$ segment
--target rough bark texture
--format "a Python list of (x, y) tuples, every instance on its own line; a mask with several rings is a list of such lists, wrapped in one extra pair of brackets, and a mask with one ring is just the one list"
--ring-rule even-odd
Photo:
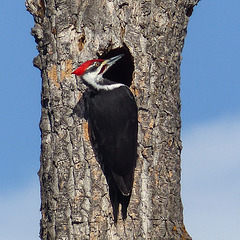
[[(36, 40), (39, 55), (34, 59), (34, 65), (41, 70), (42, 80), (42, 112), (40, 127), (42, 135), (41, 154), (41, 165), (39, 173), (41, 188), (41, 210), (42, 214), (40, 235), (42, 239), (191, 239), (185, 229), (183, 222), (183, 212), (180, 194), (180, 180), (181, 174), (180, 159), (181, 149), (180, 130), (181, 126), (180, 111), (180, 67), (181, 55), (188, 22), (193, 6), (197, 4), (197, 0), (134, 0), (130, 1), (114, 0), (27, 0), (26, 4), (27, 8), (34, 17), (35, 23), (32, 33)], [(84, 95), (86, 88), (78, 79), (71, 75), (72, 70), (84, 61), (98, 56), (124, 44), (128, 47), (133, 57), (135, 70), (131, 89), (135, 95), (139, 109), (138, 157), (133, 192), (128, 210), (128, 217), (124, 223), (119, 216), (118, 224), (114, 225), (106, 180), (98, 163), (95, 158), (89, 138), (88, 125), (84, 111)], [(82, 116), (74, 114), (73, 110), (79, 100)]]

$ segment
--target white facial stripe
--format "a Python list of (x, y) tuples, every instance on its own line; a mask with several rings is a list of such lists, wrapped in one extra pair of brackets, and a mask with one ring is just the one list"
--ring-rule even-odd
[(108, 85), (102, 85), (98, 84), (101, 80), (101, 76), (97, 75), (97, 73), (95, 72), (90, 72), (82, 76), (84, 80), (85, 81), (94, 88), (98, 90), (102, 89), (103, 90), (112, 90), (118, 88), (122, 86), (124, 86), (124, 84), (119, 83)]

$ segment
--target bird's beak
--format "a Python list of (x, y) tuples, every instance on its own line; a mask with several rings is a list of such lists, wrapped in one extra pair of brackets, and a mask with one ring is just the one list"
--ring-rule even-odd
[(124, 56), (124, 54), (120, 54), (120, 55), (115, 56), (109, 59), (106, 59), (102, 64), (102, 66), (106, 65), (108, 68), (112, 66), (114, 64), (120, 59)]

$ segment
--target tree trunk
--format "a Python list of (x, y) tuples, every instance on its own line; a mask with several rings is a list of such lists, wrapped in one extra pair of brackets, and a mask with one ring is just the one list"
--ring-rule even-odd
[[(42, 113), (40, 124), (42, 141), (41, 146), (41, 165), (39, 173), (41, 188), (41, 210), (42, 214), (40, 235), (42, 239), (191, 239), (185, 229), (183, 222), (183, 211), (180, 194), (180, 181), (181, 173), (180, 160), (181, 148), (180, 131), (181, 127), (180, 110), (180, 67), (181, 55), (189, 17), (194, 6), (198, 0), (157, 0), (153, 1), (145, 0), (124, 1), (120, 0), (68, 0), (27, 0), (26, 5), (29, 12), (34, 16), (35, 25), (31, 32), (36, 41), (39, 54), (34, 60), (34, 65), (41, 70), (42, 82), (42, 93), (41, 97)], [(131, 88), (136, 98), (139, 111), (138, 157), (132, 196), (130, 202), (127, 219), (123, 222), (120, 215), (116, 225), (114, 224), (111, 204), (109, 198), (107, 182), (93, 151), (89, 136), (88, 125), (85, 109), (85, 96), (86, 88), (76, 77), (70, 74), (77, 66), (87, 60), (95, 58), (112, 50), (124, 46), (129, 49), (134, 61), (134, 73)], [(74, 113), (77, 103), (79, 115)]]

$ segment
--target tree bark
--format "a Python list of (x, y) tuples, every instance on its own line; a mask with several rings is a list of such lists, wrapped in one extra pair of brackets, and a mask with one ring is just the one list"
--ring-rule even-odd
[[(41, 97), (42, 111), (40, 124), (41, 134), (41, 165), (39, 173), (41, 188), (41, 210), (42, 214), (40, 235), (41, 239), (191, 239), (184, 227), (183, 218), (183, 211), (180, 193), (180, 179), (181, 175), (180, 156), (182, 147), (180, 137), (181, 122), (180, 115), (180, 67), (181, 55), (189, 17), (198, 0), (157, 0), (153, 1), (145, 0), (124, 1), (120, 0), (68, 0), (27, 0), (26, 5), (29, 12), (33, 15), (35, 22), (32, 34), (35, 38), (39, 54), (34, 60), (34, 65), (41, 70), (42, 82), (42, 93)], [(131, 88), (136, 98), (139, 111), (138, 157), (133, 190), (126, 221), (119, 217), (118, 224), (114, 224), (111, 204), (109, 198), (107, 182), (93, 151), (89, 136), (88, 125), (85, 109), (85, 98), (86, 88), (76, 77), (70, 74), (77, 66), (87, 60), (97, 57), (121, 46), (127, 46), (134, 60), (134, 73)], [(78, 103), (79, 115), (74, 114), (74, 109)]]

